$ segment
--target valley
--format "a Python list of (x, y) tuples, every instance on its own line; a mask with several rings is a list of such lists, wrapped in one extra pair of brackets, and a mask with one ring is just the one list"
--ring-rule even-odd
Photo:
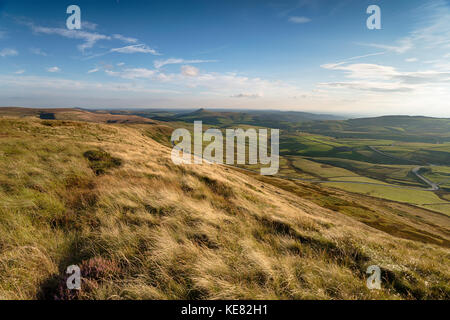
[[(287, 123), (285, 118), (272, 116), (272, 122), (268, 124), (265, 113), (214, 112), (201, 109), (190, 113), (182, 113), (164, 117), (164, 123), (175, 128), (184, 125), (190, 128), (194, 119), (203, 121), (205, 130), (209, 128), (244, 128), (260, 128), (267, 124), (271, 129), (280, 126), (280, 169), (277, 176), (286, 179), (304, 181), (393, 201), (397, 201), (446, 214), (450, 214), (450, 189), (446, 186), (447, 178), (444, 172), (439, 174), (436, 170), (450, 170), (450, 142), (445, 142), (449, 137), (450, 119), (438, 119), (418, 117), (384, 117), (372, 119), (337, 120), (312, 120), (299, 113), (298, 122), (291, 121)], [(259, 165), (245, 165), (240, 167), (250, 170), (259, 170)], [(429, 174), (434, 167), (435, 173)], [(330, 128), (336, 131), (329, 133)], [(154, 119), (161, 119), (158, 115)], [(425, 140), (436, 142), (423, 142)]]
[[(170, 136), (175, 127), (192, 128), (192, 123), (151, 119), (135, 115), (121, 115), (83, 110), (24, 110), (18, 109), (0, 110), (0, 278), (0, 299), (335, 299), (449, 299), (449, 278), (450, 218), (448, 212), (447, 165), (427, 166), (417, 173), (439, 185), (439, 190), (429, 190), (427, 183), (411, 173), (420, 165), (409, 162), (408, 150), (414, 149), (426, 160), (436, 147), (433, 143), (332, 137), (298, 130), (288, 130), (281, 133), (280, 173), (275, 176), (261, 176), (254, 166), (229, 166), (204, 163), (199, 165), (174, 165), (170, 158), (171, 147)], [(62, 290), (65, 268), (73, 263), (88, 269), (83, 291), (71, 295)], [(382, 271), (383, 290), (367, 290), (365, 270), (370, 265), (379, 265)], [(397, 145), (394, 159), (371, 150), (368, 145), (387, 152)], [(447, 146), (439, 144), (439, 152), (445, 152)]]

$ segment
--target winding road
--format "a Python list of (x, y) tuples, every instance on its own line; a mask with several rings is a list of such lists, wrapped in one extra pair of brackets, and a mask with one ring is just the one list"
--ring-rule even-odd
[[(411, 171), (417, 178), (431, 187), (425, 188), (411, 187), (395, 185), (376, 183), (356, 181), (332, 180), (320, 180), (297, 178), (287, 176), (283, 176), (279, 175), (273, 177), (294, 181), (300, 181), (314, 183), (335, 183), (358, 184), (370, 185), (394, 188), (409, 190), (430, 191), (436, 191), (440, 189), (438, 184), (431, 181), (420, 174), (420, 170), (424, 168), (424, 166), (420, 166), (412, 169)], [(413, 161), (404, 159), (387, 154), (377, 149), (373, 146), (368, 146), (371, 150), (385, 156), (395, 159), (399, 160), (408, 161), (417, 164), (418, 162)], [(224, 165), (234, 168), (237, 168), (246, 171), (254, 173), (259, 173), (258, 171), (250, 169), (228, 165)]]
[[(305, 179), (279, 175), (274, 177), (287, 180), (296, 181), (300, 181), (314, 183), (336, 183), (357, 184), (370, 185), (386, 187), (402, 189), (408, 190), (431, 191), (436, 191), (440, 189), (438, 184), (434, 183), (428, 179), (423, 176), (419, 173), (421, 169), (426, 168), (423, 166), (418, 166), (410, 171), (420, 180), (431, 187), (427, 188), (422, 188), (402, 186), (386, 184), (366, 182), (357, 181), (331, 180), (323, 180)], [(368, 146), (371, 150), (385, 156), (395, 159), (417, 163), (413, 161), (404, 159), (387, 154), (377, 149), (373, 146)], [(255, 173), (259, 173), (259, 171), (245, 168), (239, 167), (233, 165), (221, 164), (224, 166), (249, 172)], [(204, 159), (203, 160), (208, 163), (213, 164), (213, 163)], [(173, 143), (174, 148), (178, 149)], [(197, 156), (193, 153), (190, 153), (194, 156)]]
[[(356, 184), (371, 185), (385, 187), (401, 189), (409, 190), (428, 191), (434, 191), (439, 190), (439, 186), (433, 183), (419, 174), (419, 173), (414, 172), (415, 169), (419, 170), (423, 167), (419, 167), (412, 170), (420, 179), (425, 179), (422, 181), (428, 181), (431, 187), (426, 189), (422, 188), (402, 186), (386, 184), (366, 182), (356, 181), (334, 180), (315, 180), (311, 179), (297, 178), (287, 176), (277, 175), (272, 177), (286, 180), (307, 182), (314, 183), (320, 183), (318, 184), (327, 183), (335, 183)], [(259, 171), (230, 165), (222, 164), (225, 166), (232, 168), (254, 173), (259, 173)]]
[(431, 181), (423, 176), (419, 173), (421, 169), (426, 168), (424, 167), (417, 167), (413, 169), (412, 170), (411, 172), (417, 176), (422, 181), (430, 186), (431, 187), (426, 190), (430, 191), (436, 191), (440, 189), (439, 185)]
[[(426, 178), (420, 174), (420, 170), (425, 168), (424, 166), (420, 166), (411, 170), (412, 173), (420, 180), (426, 184), (430, 186), (430, 188), (424, 190), (429, 191), (436, 191), (440, 189), (438, 184), (435, 183)], [(373, 146), (369, 146), (370, 149), (375, 152), (384, 156), (394, 159), (411, 162), (412, 163), (417, 164), (420, 162), (404, 159), (388, 154), (377, 149)]]

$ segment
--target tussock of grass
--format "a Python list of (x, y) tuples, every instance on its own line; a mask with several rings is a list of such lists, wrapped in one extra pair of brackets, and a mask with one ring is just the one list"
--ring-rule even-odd
[[(119, 125), (85, 125), (81, 123), (68, 123), (63, 126), (47, 126), (40, 121), (1, 119), (0, 127), (8, 135), (0, 140), (0, 208), (0, 298), (11, 299), (239, 299), (449, 299), (449, 250), (445, 247), (398, 238), (370, 227), (339, 211), (349, 202), (335, 202), (337, 213), (306, 199), (302, 195), (325, 197), (328, 191), (297, 185), (295, 190), (284, 190), (241, 173), (214, 165), (176, 166), (170, 161), (170, 149), (159, 144), (142, 134), (142, 129)], [(63, 286), (66, 267), (72, 264), (80, 265), (84, 276), (81, 293), (67, 292)], [(383, 269), (383, 291), (369, 291), (366, 286), (366, 267), (374, 263)], [(85, 154), (86, 150), (102, 150)]]
[(118, 158), (112, 156), (108, 153), (104, 151), (90, 150), (83, 153), (84, 157), (88, 159), (90, 163), (90, 167), (94, 172), (97, 175), (105, 174), (108, 169), (120, 167), (122, 164), (122, 160)]

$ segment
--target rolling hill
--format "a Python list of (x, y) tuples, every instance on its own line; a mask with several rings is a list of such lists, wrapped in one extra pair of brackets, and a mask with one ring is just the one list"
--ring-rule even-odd
[(335, 137), (344, 138), (381, 139), (390, 139), (403, 141), (436, 143), (440, 143), (450, 141), (450, 119), (442, 118), (434, 118), (418, 116), (385, 116), (381, 117), (352, 119), (340, 121), (317, 121), (299, 124), (299, 129), (311, 133), (318, 133)]
[(243, 124), (246, 125), (287, 128), (296, 123), (308, 121), (323, 120), (335, 120), (344, 118), (340, 116), (316, 114), (304, 112), (293, 112), (249, 110), (244, 110), (226, 111), (218, 109), (213, 109), (209, 110), (203, 108), (193, 111), (187, 111), (179, 110), (171, 112), (166, 110), (165, 112), (154, 110), (109, 111), (121, 114), (131, 114), (163, 121), (177, 121), (192, 122), (195, 120), (203, 121), (205, 124), (222, 126)]
[(52, 120), (75, 120), (92, 122), (113, 123), (156, 123), (150, 119), (134, 115), (128, 115), (112, 114), (106, 111), (91, 111), (75, 108), (55, 108), (51, 109), (45, 108), (31, 108), (9, 107), (0, 107), (0, 117), (8, 116), (25, 118), (30, 117), (34, 118), (37, 117), (41, 119)]
[[(450, 299), (450, 273), (449, 268), (450, 224), (448, 216), (423, 209), (305, 183), (266, 177), (219, 165), (175, 166), (170, 159), (170, 148), (154, 140), (152, 136), (162, 136), (164, 125), (157, 123), (107, 123), (110, 116), (106, 113), (99, 122), (39, 119), (39, 114), (25, 117), (9, 114), (0, 118), (0, 250), (0, 298), (5, 299), (362, 299)], [(65, 269), (73, 263), (81, 266), (83, 278), (82, 291), (74, 293), (65, 291)], [(382, 270), (382, 290), (369, 290), (366, 286), (366, 268), (378, 264)]]

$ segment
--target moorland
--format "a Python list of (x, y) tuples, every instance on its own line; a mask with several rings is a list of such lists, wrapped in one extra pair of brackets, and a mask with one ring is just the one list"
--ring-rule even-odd
[[(0, 284), (0, 298), (5, 299), (449, 299), (450, 216), (450, 119), (398, 116), (358, 119), (343, 119), (332, 116), (297, 113), (197, 110), (193, 111), (149, 110), (101, 110), (0, 108)], [(174, 165), (170, 158), (172, 130), (181, 127), (192, 128), (192, 120), (202, 120), (205, 128), (279, 128), (281, 168), (277, 176), (260, 176), (254, 166), (231, 167), (207, 163), (199, 165)], [(74, 263), (82, 267), (83, 290), (69, 293), (65, 287), (65, 269)], [(379, 265), (382, 271), (382, 290), (369, 290), (366, 285), (366, 268), (371, 265)]]

